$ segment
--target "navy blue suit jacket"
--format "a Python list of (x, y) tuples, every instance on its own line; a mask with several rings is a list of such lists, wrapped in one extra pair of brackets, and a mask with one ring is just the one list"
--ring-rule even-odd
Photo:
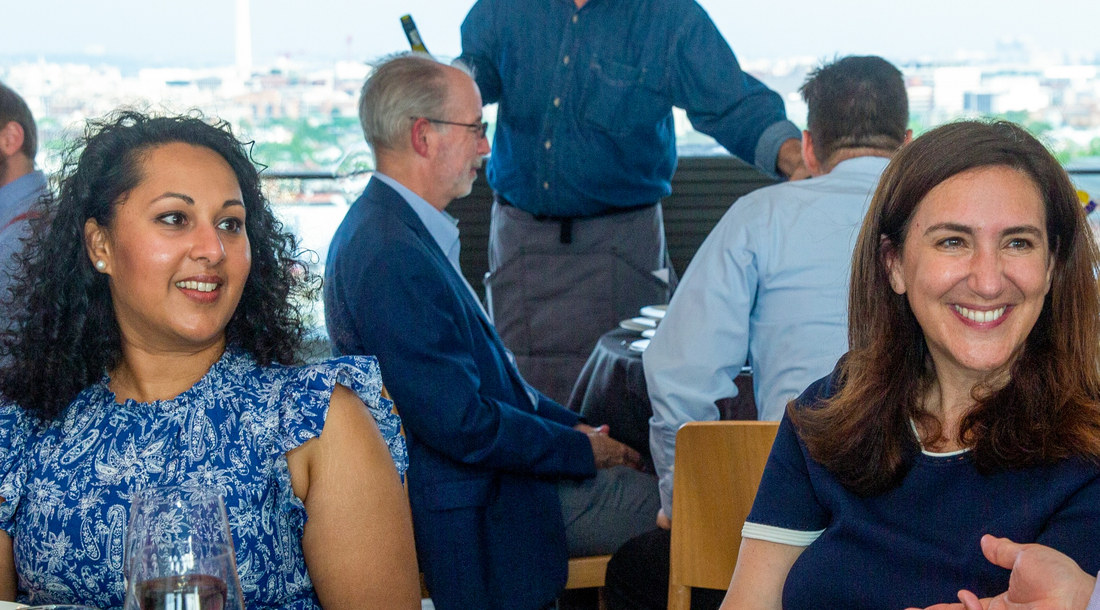
[(556, 488), (556, 480), (594, 476), (594, 458), (586, 435), (572, 429), (579, 416), (540, 394), (535, 409), (506, 350), (475, 299), (410, 205), (394, 189), (373, 178), (338, 228), (328, 252), (324, 289), (325, 313), (329, 333), (338, 354), (374, 354), (380, 362), (382, 375), (402, 418), (408, 440), (410, 463), (408, 479), (418, 558), (434, 601), (439, 609), (540, 608), (551, 602), (564, 586), (567, 570), (564, 527)]

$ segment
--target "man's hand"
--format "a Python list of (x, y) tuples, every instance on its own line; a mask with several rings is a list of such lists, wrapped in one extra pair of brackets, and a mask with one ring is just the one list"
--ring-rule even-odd
[(573, 429), (586, 433), (591, 443), (597, 469), (608, 468), (619, 465), (624, 465), (637, 469), (641, 467), (641, 458), (640, 453), (609, 437), (609, 427), (605, 425), (598, 428), (594, 428), (585, 424), (576, 424)]
[(1036, 544), (1017, 544), (1006, 538), (997, 538), (987, 534), (981, 540), (983, 555), (995, 565), (1012, 570), (1008, 590), (997, 597), (979, 600), (973, 593), (965, 590), (959, 592), (960, 604), (940, 604), (927, 610), (1085, 610), (1096, 584), (1096, 579), (1083, 571), (1071, 558), (1051, 548)]
[(804, 163), (801, 148), (801, 140), (792, 138), (785, 141), (780, 147), (776, 162), (777, 170), (790, 180), (799, 180), (811, 177), (811, 175)]
[(609, 434), (609, 426), (605, 425), (599, 426), (598, 428), (582, 423), (578, 423), (572, 428), (578, 431), (583, 432), (586, 434), (592, 434), (596, 433), (605, 435), (605, 436)]

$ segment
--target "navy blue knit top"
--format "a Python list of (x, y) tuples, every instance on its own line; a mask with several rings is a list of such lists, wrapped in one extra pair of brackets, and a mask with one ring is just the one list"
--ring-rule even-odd
[[(835, 608), (902, 609), (956, 601), (957, 590), (965, 587), (983, 598), (1006, 591), (1010, 572), (986, 561), (978, 541), (986, 533), (1023, 543), (1036, 542), (1050, 546), (1072, 557), (1088, 574), (1100, 571), (1100, 466), (1075, 458), (1049, 466), (980, 475), (968, 452), (918, 454), (900, 484), (880, 496), (860, 497), (845, 488), (820, 464), (812, 459), (788, 417), (783, 418), (752, 509), (743, 531), (744, 537), (806, 547), (788, 574), (783, 593), (784, 609)], [(814, 382), (798, 400), (796, 408), (810, 408), (835, 392), (831, 377)]]

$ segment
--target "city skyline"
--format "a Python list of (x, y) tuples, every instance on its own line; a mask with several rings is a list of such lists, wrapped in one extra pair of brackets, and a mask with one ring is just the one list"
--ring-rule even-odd
[[(781, 22), (773, 9), (760, 3), (734, 3), (727, 0), (699, 0), (741, 59), (805, 56), (825, 58), (846, 54), (879, 54), (897, 61), (939, 59), (994, 52), (998, 41), (1023, 40), (1039, 53), (1062, 52), (1094, 58), (1100, 55), (1100, 39), (1093, 28), (1100, 19), (1100, 4), (1094, 0), (1049, 0), (1041, 5), (1023, 0), (926, 0), (919, 5), (837, 0), (831, 3), (791, 0), (785, 3)], [(43, 57), (47, 60), (114, 63), (125, 65), (200, 66), (233, 65), (236, 50), (233, 0), (191, 0), (184, 12), (170, 5), (137, 0), (41, 0), (5, 6), (5, 19), (17, 24), (49, 23), (48, 27), (13, 28), (0, 41), (0, 63)], [(379, 1), (317, 0), (305, 4), (291, 0), (254, 0), (251, 11), (253, 65), (269, 65), (281, 56), (304, 61), (367, 60), (409, 48), (397, 19), (404, 13), (412, 13), (431, 52), (450, 58), (460, 52), (459, 26), (474, 0), (408, 0), (398, 5)]]
[[(199, 55), (175, 62), (151, 50), (143, 61), (115, 54), (103, 44), (64, 56), (65, 47), (38, 56), (6, 52), (21, 47), (9, 37), (0, 38), (0, 78), (23, 93), (39, 120), (44, 137), (43, 153), (61, 147), (72, 128), (123, 105), (165, 112), (197, 111), (227, 120), (257, 141), (257, 153), (264, 163), (284, 169), (313, 169), (361, 162), (358, 150), (364, 148), (357, 123), (357, 97), (373, 57), (409, 48), (397, 18), (404, 9), (413, 12), (429, 50), (443, 58), (459, 53), (458, 30), (450, 23), (461, 20), (474, 0), (461, 0), (427, 11), (441, 0), (408, 0), (400, 7), (373, 10), (373, 24), (388, 32), (373, 41), (375, 52), (361, 53), (349, 45), (342, 58), (305, 53), (276, 56), (266, 53), (277, 17), (285, 17), (289, 0), (194, 0), (179, 23), (157, 15), (157, 4), (136, 16), (125, 11), (136, 0), (100, 0), (95, 17), (128, 14), (131, 21), (160, 22), (160, 28), (130, 28), (131, 37), (116, 36), (117, 49), (141, 43), (141, 37), (158, 36), (157, 49), (175, 52), (203, 45), (203, 36), (225, 47), (210, 51), (214, 61), (204, 64)], [(905, 73), (913, 129), (919, 131), (961, 116), (998, 116), (1012, 118), (1045, 137), (1063, 158), (1100, 155), (1100, 50), (1057, 53), (1036, 39), (1008, 36), (987, 40), (992, 50), (890, 57)], [(807, 108), (796, 91), (809, 72), (824, 59), (848, 52), (875, 53), (857, 48), (885, 30), (870, 20), (857, 28), (867, 41), (847, 40), (851, 47), (818, 54), (798, 53), (798, 46), (783, 46), (784, 53), (772, 59), (739, 52), (744, 67), (783, 97), (789, 119), (803, 127)], [(683, 110), (675, 110), (678, 145), (689, 154), (716, 154), (722, 150), (713, 140), (694, 131)], [(971, 14), (984, 0), (962, 4), (949, 21), (952, 27), (982, 17), (987, 36), (998, 31), (995, 17), (1011, 14), (1007, 9), (993, 15)], [(209, 20), (209, 31), (181, 37), (180, 31), (195, 12), (225, 15), (223, 20)], [(734, 4), (701, 0), (728, 38)], [(832, 5), (834, 16), (854, 13), (862, 2), (838, 0)], [(315, 0), (314, 16), (347, 0)], [(1079, 0), (1049, 0), (1053, 9), (1084, 3)], [(90, 23), (81, 32), (103, 35), (89, 12)], [(980, 37), (954, 37), (960, 45), (976, 44)], [(783, 24), (792, 39), (799, 39), (793, 21)], [(933, 13), (944, 0), (927, 0), (925, 9)], [(485, 108), (485, 119), (494, 124), (496, 106)], [(56, 9), (71, 0), (40, 0)], [(313, 31), (308, 19), (298, 25), (302, 33)], [(65, 44), (78, 45), (90, 39), (72, 38)], [(1090, 12), (1100, 12), (1100, 3), (1091, 0)], [(77, 12), (61, 24), (84, 17)], [(32, 11), (23, 3), (15, 11)], [(801, 20), (814, 15), (795, 12)], [(1018, 32), (1007, 25), (999, 32)], [(842, 27), (855, 27), (849, 18)]]

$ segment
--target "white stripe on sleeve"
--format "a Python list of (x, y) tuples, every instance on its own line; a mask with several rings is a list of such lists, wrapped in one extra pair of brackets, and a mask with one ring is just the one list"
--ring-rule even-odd
[(742, 530), (742, 537), (761, 540), (799, 547), (807, 547), (819, 537), (825, 530), (807, 531), (795, 530), (748, 522), (746, 521)]

